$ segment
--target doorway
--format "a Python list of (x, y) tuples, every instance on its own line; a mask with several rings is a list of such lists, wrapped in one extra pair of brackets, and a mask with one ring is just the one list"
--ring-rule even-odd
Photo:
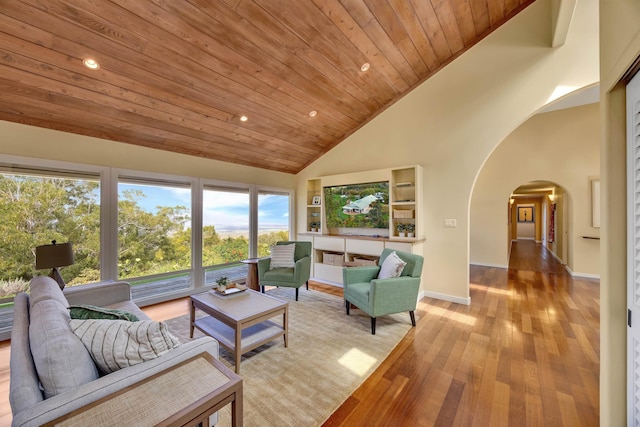
[(538, 263), (546, 267), (540, 267), (535, 271), (547, 271), (554, 272), (558, 270), (556, 266), (550, 267), (548, 258), (554, 258), (557, 263), (562, 266), (567, 264), (569, 255), (568, 232), (568, 204), (569, 198), (563, 187), (554, 182), (541, 180), (529, 182), (521, 185), (514, 189), (509, 200), (509, 216), (508, 220), (509, 228), (509, 265), (511, 269), (511, 260), (516, 243), (530, 242), (539, 246), (536, 250), (532, 248), (522, 251), (524, 244), (519, 244), (520, 251), (516, 254), (519, 258), (525, 255), (540, 258), (536, 260), (530, 260), (530, 263)]

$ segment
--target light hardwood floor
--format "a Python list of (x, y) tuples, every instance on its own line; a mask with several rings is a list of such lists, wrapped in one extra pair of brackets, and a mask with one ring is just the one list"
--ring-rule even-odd
[(470, 284), (471, 306), (465, 306), (427, 298), (422, 299), (418, 310), (419, 321), (381, 365), (326, 422), (325, 426), (565, 426), (594, 426), (599, 424), (599, 280), (572, 278), (539, 243), (521, 241), (513, 244), (509, 270), (472, 266)]
[[(509, 270), (471, 266), (471, 306), (465, 306), (428, 298), (421, 300), (417, 313), (418, 322), (381, 365), (323, 425), (328, 426), (492, 426), (497, 425), (526, 426), (582, 426), (599, 425), (599, 280), (572, 278), (552, 256), (537, 243), (522, 241), (513, 244)], [(10, 342), (0, 342), (0, 426), (9, 426), (11, 418), (8, 400)], [(183, 299), (144, 308), (154, 320), (164, 320), (188, 313), (188, 299)], [(312, 283), (310, 288), (341, 295), (341, 288)]]

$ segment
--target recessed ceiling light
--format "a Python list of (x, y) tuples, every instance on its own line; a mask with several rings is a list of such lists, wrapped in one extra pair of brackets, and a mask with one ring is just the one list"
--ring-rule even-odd
[(370, 63), (366, 63), (362, 64), (361, 68), (360, 68), (362, 72), (366, 72), (370, 67)]
[(242, 122), (246, 122), (248, 119), (248, 117), (243, 115), (243, 116), (240, 117), (240, 119)]
[(314, 117), (317, 115), (317, 111), (313, 110), (314, 111), (309, 112), (309, 117), (313, 118)]
[(100, 67), (99, 63), (95, 60), (91, 58), (87, 58), (83, 60), (83, 64), (88, 68), (94, 70), (96, 70), (100, 68)]

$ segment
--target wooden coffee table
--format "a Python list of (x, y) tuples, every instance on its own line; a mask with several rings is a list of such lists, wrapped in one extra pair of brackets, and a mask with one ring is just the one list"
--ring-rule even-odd
[[(249, 289), (240, 293), (223, 296), (214, 295), (210, 292), (195, 294), (190, 297), (190, 337), (193, 337), (194, 327), (217, 340), (226, 349), (235, 355), (235, 371), (239, 374), (242, 355), (280, 336), (284, 336), (284, 346), (288, 347), (288, 303), (267, 295)], [(199, 319), (195, 318), (196, 308), (209, 315)], [(279, 315), (283, 315), (282, 324), (269, 320)]]

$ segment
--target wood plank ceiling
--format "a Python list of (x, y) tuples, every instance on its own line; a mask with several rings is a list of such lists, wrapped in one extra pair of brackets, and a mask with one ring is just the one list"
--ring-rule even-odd
[[(0, 0), (0, 119), (294, 174), (337, 144), (535, 0), (193, 0)], [(84, 58), (94, 58), (101, 66), (93, 71), (81, 65)], [(371, 64), (367, 72), (360, 71), (364, 63)]]

